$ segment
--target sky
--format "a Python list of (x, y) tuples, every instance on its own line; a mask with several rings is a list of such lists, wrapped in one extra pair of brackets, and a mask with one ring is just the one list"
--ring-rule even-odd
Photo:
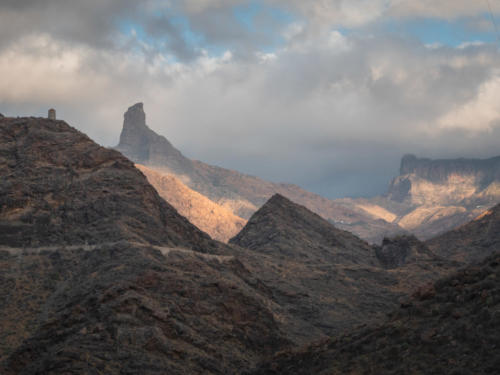
[(188, 157), (278, 182), (292, 183), (330, 198), (369, 196), (384, 193), (391, 179), (397, 175), (401, 157), (408, 153), (430, 158), (489, 157), (500, 155), (500, 5), (500, 0), (88, 0), (1, 0), (0, 5), (0, 113), (9, 116), (46, 116), (48, 108), (55, 107), (59, 117), (105, 146), (116, 146), (127, 107), (143, 101), (149, 127), (166, 137)]

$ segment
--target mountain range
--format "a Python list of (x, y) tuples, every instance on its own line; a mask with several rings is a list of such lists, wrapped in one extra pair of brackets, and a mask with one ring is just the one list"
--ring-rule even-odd
[[(413, 155), (407, 155), (402, 158), (399, 176), (391, 182), (385, 195), (369, 198), (330, 200), (290, 184), (277, 184), (231, 170), (209, 165), (186, 157), (164, 137), (157, 134), (146, 125), (146, 117), (142, 103), (138, 103), (126, 110), (120, 141), (116, 148), (133, 161), (144, 166), (157, 173), (174, 177), (188, 188), (199, 193), (222, 208), (217, 208), (218, 221), (204, 225), (200, 219), (197, 224), (213, 237), (225, 241), (238, 232), (242, 222), (246, 220), (274, 194), (280, 194), (308, 208), (341, 229), (351, 232), (371, 243), (380, 244), (384, 237), (411, 233), (423, 240), (431, 238), (470, 221), (495, 204), (500, 198), (500, 157), (482, 160), (478, 159), (463, 159), (441, 160), (420, 159)], [(163, 187), (156, 185), (157, 179), (152, 179), (151, 183), (160, 191)], [(231, 211), (235, 216), (227, 216), (227, 210)], [(188, 212), (184, 209), (183, 213), (189, 217)], [(214, 226), (220, 229), (214, 231)]]
[[(494, 352), (500, 334), (498, 322), (498, 233), (500, 205), (495, 206), (470, 223), (425, 242), (407, 233), (386, 239), (374, 246), (284, 195), (275, 192), (249, 217), (243, 228), (226, 243), (219, 242), (191, 223), (171, 203), (179, 207), (200, 204), (212, 213), (224, 205), (186, 189), (187, 180), (175, 179), (135, 163), (166, 158), (162, 150), (169, 141), (128, 122), (144, 119), (142, 106), (135, 106), (127, 112), (119, 149), (131, 152), (133, 133), (148, 134), (152, 138), (135, 148), (137, 159), (131, 161), (115, 150), (103, 148), (65, 122), (38, 118), (0, 118), (0, 374), (34, 374), (101, 373), (110, 374), (367, 373), (371, 374), (413, 372), (455, 373), (473, 365), (477, 373), (489, 373), (497, 364)], [(173, 149), (169, 151), (179, 169), (199, 163), (185, 159)], [(227, 192), (244, 191), (245, 185), (220, 184)], [(201, 169), (193, 168), (192, 175), (201, 180)], [(433, 355), (447, 360), (430, 364)], [(169, 185), (157, 191), (150, 183)], [(212, 175), (206, 178), (217, 191)], [(215, 214), (205, 220), (219, 220)], [(257, 181), (243, 175), (244, 181)]]

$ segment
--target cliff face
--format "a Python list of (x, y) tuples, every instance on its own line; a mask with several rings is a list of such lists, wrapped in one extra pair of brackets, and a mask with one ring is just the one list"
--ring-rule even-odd
[(133, 161), (161, 173), (167, 173), (172, 174), (189, 187), (216, 203), (232, 211), (234, 215), (247, 219), (274, 194), (280, 194), (308, 208), (339, 227), (352, 232), (370, 241), (377, 242), (381, 241), (384, 236), (403, 232), (400, 227), (383, 220), (377, 220), (362, 211), (356, 211), (330, 200), (304, 190), (297, 186), (289, 184), (278, 184), (269, 182), (253, 176), (191, 160), (187, 158), (164, 137), (155, 133), (146, 125), (144, 110), (141, 102), (128, 109), (124, 116), (124, 122), (119, 144), (116, 148)]
[(459, 203), (466, 200), (472, 200), (480, 195), (485, 198), (490, 195), (492, 199), (500, 197), (499, 193), (492, 191), (492, 184), (500, 187), (500, 157), (482, 160), (478, 159), (465, 159), (443, 160), (420, 159), (412, 155), (405, 155), (401, 161), (400, 174), (391, 184), (388, 194), (389, 199), (401, 202), (407, 201), (412, 204), (446, 204)]

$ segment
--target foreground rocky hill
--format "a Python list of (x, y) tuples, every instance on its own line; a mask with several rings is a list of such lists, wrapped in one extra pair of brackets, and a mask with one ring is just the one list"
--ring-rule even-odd
[(402, 303), (400, 308), (391, 313), (387, 322), (377, 327), (358, 329), (351, 333), (319, 343), (299, 351), (283, 352), (251, 374), (466, 374), (497, 374), (500, 367), (500, 357), (498, 349), (500, 342), (500, 255), (496, 254), (482, 262), (479, 266), (469, 267), (416, 292), (412, 298)]
[[(118, 152), (101, 147), (64, 122), (35, 118), (5, 118), (0, 121), (1, 226), (0, 247), (0, 357), (2, 374), (115, 373), (237, 373), (254, 367), (270, 353), (309, 343), (320, 337), (339, 332), (363, 321), (375, 321), (381, 317), (385, 308), (394, 305), (407, 288), (405, 281), (400, 285), (398, 277), (374, 266), (366, 266), (363, 257), (376, 261), (367, 243), (335, 228), (306, 209), (287, 202), (286, 207), (274, 206), (275, 216), (282, 219), (284, 214), (306, 215), (314, 224), (333, 232), (320, 240), (308, 230), (298, 233), (297, 244), (311, 243), (310, 250), (315, 256), (305, 263), (298, 252), (286, 255), (275, 252), (268, 254), (237, 246), (228, 246), (213, 240), (195, 227), (159, 196), (141, 172)], [(361, 258), (357, 261), (321, 259), (319, 250), (348, 254), (347, 246)], [(434, 270), (424, 274), (431, 279), (442, 271)], [(293, 231), (285, 230), (276, 236), (293, 235)], [(327, 250), (328, 241), (335, 245)]]
[(278, 193), (306, 207), (334, 224), (338, 227), (354, 233), (372, 242), (380, 242), (384, 236), (405, 232), (399, 227), (379, 218), (375, 218), (363, 211), (355, 210), (302, 189), (296, 185), (272, 183), (253, 176), (246, 175), (238, 172), (206, 164), (202, 162), (188, 159), (164, 137), (155, 133), (146, 124), (146, 118), (142, 102), (129, 108), (125, 114), (122, 132), (120, 136), (120, 141), (116, 149), (135, 162), (146, 166), (159, 172), (171, 174), (175, 176), (184, 184), (218, 204), (230, 210), (237, 216), (247, 219), (272, 196)]
[(37, 118), (1, 118), (0, 123), (0, 233), (0, 246), (17, 247), (88, 244), (125, 240), (160, 245), (183, 246), (206, 251), (211, 250), (216, 251), (220, 246), (182, 217), (174, 208), (164, 201), (131, 162), (116, 151), (101, 147), (86, 136), (64, 122)]
[[(313, 343), (320, 339), (343, 334), (362, 324), (381, 323), (388, 312), (404, 302), (408, 293), (452, 272), (459, 264), (440, 257), (416, 238), (406, 236), (384, 241), (381, 246), (371, 246), (353, 235), (338, 229), (316, 214), (280, 195), (275, 196), (256, 212), (230, 245), (217, 242), (193, 225), (162, 199), (139, 170), (118, 152), (101, 147), (62, 121), (33, 118), (2, 118), (0, 125), (0, 374), (66, 374), (70, 373), (109, 374), (230, 374), (253, 370), (269, 356)], [(417, 293), (424, 298), (433, 294), (432, 288), (423, 288)]]
[(165, 199), (193, 224), (208, 234), (213, 238), (222, 242), (226, 242), (240, 231), (247, 221), (235, 215), (228, 209), (217, 204), (201, 194), (189, 188), (173, 175), (156, 171), (141, 165), (136, 165), (137, 168), (143, 172), (152, 186), (158, 191), (159, 195)]

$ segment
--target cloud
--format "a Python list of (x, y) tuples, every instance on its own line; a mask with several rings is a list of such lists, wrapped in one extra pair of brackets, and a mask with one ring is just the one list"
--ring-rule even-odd
[[(188, 156), (278, 181), (292, 182), (328, 196), (365, 195), (383, 192), (388, 181), (397, 172), (400, 156), (409, 152), (428, 157), (484, 157), (498, 154), (497, 136), (500, 132), (500, 114), (495, 102), (500, 93), (500, 56), (496, 47), (486, 43), (464, 43), (456, 48), (441, 45), (427, 46), (413, 38), (392, 35), (361, 26), (393, 15), (400, 17), (433, 15), (430, 2), (362, 1), (317, 1), (306, 7), (304, 2), (290, 0), (284, 9), (296, 16), (272, 26), (273, 7), (283, 6), (284, 2), (273, 0), (251, 20), (263, 29), (254, 31), (235, 21), (233, 7), (248, 4), (237, 1), (150, 1), (138, 3), (109, 0), (92, 2), (93, 9), (74, 8), (69, 1), (47, 0), (28, 2), (1, 2), (0, 10), (0, 112), (7, 115), (37, 114), (45, 116), (47, 108), (55, 106), (59, 116), (106, 146), (117, 144), (124, 110), (135, 102), (144, 101), (149, 126), (166, 136)], [(457, 7), (448, 10), (447, 18), (480, 13), (480, 6), (457, 2)], [(331, 24), (360, 25), (359, 32), (344, 32)], [(276, 47), (268, 38), (282, 38)], [(445, 2), (436, 2), (436, 8), (445, 7)]]

